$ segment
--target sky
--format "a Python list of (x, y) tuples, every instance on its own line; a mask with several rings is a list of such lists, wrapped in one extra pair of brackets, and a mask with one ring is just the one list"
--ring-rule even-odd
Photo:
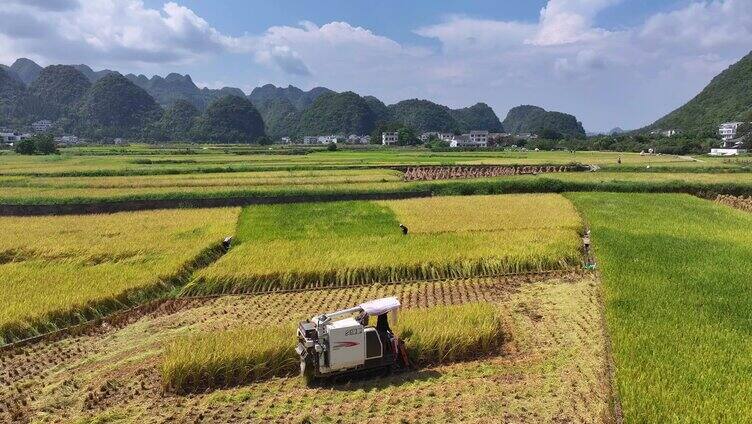
[(628, 130), (648, 124), (692, 98), (717, 74), (752, 50), (752, 0), (376, 0), (173, 0), (0, 0), (0, 63), (10, 64), (18, 57), (29, 57), (42, 65), (86, 63), (96, 70), (106, 68), (150, 76), (188, 72), (199, 87), (235, 86), (249, 93), (254, 87), (269, 83), (281, 86), (291, 84), (307, 90), (316, 86), (377, 96), (388, 104), (411, 98), (427, 99), (455, 108), (485, 102), (503, 119), (510, 108), (527, 103), (576, 115), (588, 131), (607, 131), (617, 126)]

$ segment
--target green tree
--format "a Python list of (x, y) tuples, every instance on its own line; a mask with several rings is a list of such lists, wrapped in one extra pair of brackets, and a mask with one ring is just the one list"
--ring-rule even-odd
[(15, 152), (19, 154), (26, 155), (32, 155), (36, 153), (36, 145), (32, 139), (26, 139), (22, 140), (15, 145)]
[(748, 123), (749, 122), (745, 122), (741, 124), (740, 124), (737, 129), (737, 138), (748, 138), (749, 134), (752, 133), (752, 124)]
[(36, 153), (45, 155), (54, 154), (58, 153), (58, 151), (52, 135), (50, 134), (40, 134), (32, 137), (31, 139), (35, 147)]
[(273, 144), (273, 140), (269, 137), (267, 136), (263, 136), (258, 138), (258, 144), (261, 145), (271, 145)]
[(414, 145), (418, 144), (420, 140), (416, 136), (414, 132), (411, 128), (406, 127), (402, 127), (397, 131), (398, 135), (398, 144), (405, 146), (410, 145)]

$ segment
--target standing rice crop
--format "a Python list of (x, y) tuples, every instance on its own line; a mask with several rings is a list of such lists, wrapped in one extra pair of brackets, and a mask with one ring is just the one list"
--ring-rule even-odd
[[(299, 358), (295, 351), (297, 322), (284, 325), (238, 328), (224, 331), (193, 334), (181, 337), (168, 344), (162, 361), (161, 372), (165, 389), (175, 392), (187, 392), (236, 385), (278, 376), (290, 376), (298, 373)], [(404, 339), (413, 365), (418, 366), (436, 365), (471, 359), (490, 354), (497, 353), (504, 341), (504, 324), (497, 308), (490, 303), (470, 303), (461, 305), (443, 306), (426, 309), (414, 309), (401, 312), (394, 330), (399, 337)]]
[(199, 263), (217, 254), (222, 238), (232, 234), (238, 212), (237, 208), (219, 209), (172, 210), (77, 216), (2, 218), (0, 237), (0, 344), (83, 320), (148, 299), (184, 282)]
[[(239, 220), (237, 244), (230, 252), (212, 266), (197, 273), (197, 278), (185, 287), (184, 294), (268, 291), (426, 279), (457, 278), (565, 268), (579, 263), (579, 219), (569, 203), (558, 195), (453, 197), (387, 202), (344, 202), (255, 206), (244, 209)], [(407, 237), (402, 235), (399, 222), (411, 229)]]
[(696, 422), (729, 423), (752, 422), (752, 332), (752, 246), (752, 214), (686, 195), (656, 195), (600, 193), (575, 193), (568, 195), (588, 219), (592, 233), (594, 250), (604, 282), (607, 326), (613, 347), (617, 385), (625, 422), (656, 423)]
[(411, 361), (421, 366), (459, 361), (487, 355), (498, 351), (504, 341), (504, 325), (498, 310), (493, 304), (477, 302), (460, 305), (439, 306), (428, 309), (410, 310), (401, 315), (395, 328), (396, 333), (405, 341)]

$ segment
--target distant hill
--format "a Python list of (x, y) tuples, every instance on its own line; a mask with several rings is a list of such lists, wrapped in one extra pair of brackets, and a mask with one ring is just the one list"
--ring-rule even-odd
[(259, 103), (254, 103), (259, 111), (265, 124), (267, 135), (274, 139), (278, 139), (284, 137), (297, 135), (299, 131), (299, 125), (301, 117), (301, 113), (287, 98), (271, 98)]
[(256, 108), (245, 96), (241, 97), (229, 95), (220, 98), (210, 103), (202, 116), (198, 118), (194, 128), (194, 138), (203, 141), (249, 143), (255, 142), (265, 135), (264, 124), (261, 116)]
[(4, 70), (11, 78), (23, 84), (23, 82), (19, 76), (8, 66), (6, 65), (0, 64), (0, 69)]
[[(361, 96), (352, 92), (338, 93), (322, 86), (305, 91), (293, 86), (279, 87), (270, 84), (254, 89), (248, 97), (239, 88), (225, 87), (220, 89), (198, 88), (189, 75), (171, 73), (164, 77), (129, 74), (124, 76), (109, 69), (95, 71), (87, 65), (53, 65), (43, 69), (29, 59), (18, 59), (11, 67), (0, 65), (0, 123), (27, 130), (33, 121), (43, 119), (56, 120), (56, 130), (97, 139), (121, 137), (163, 141), (175, 140), (254, 141), (266, 134), (274, 138), (329, 134), (369, 134), (376, 128), (410, 127), (417, 133), (425, 131), (467, 131), (475, 129), (501, 131), (502, 126), (493, 110), (484, 103), (456, 110), (425, 100), (407, 100), (388, 106), (374, 96)], [(239, 119), (249, 119), (246, 124)], [(241, 103), (237, 98), (248, 100)]]
[(297, 110), (303, 110), (312, 104), (319, 97), (324, 94), (333, 93), (331, 89), (320, 87), (316, 87), (308, 91), (304, 91), (296, 87), (289, 85), (287, 88), (277, 87), (271, 84), (255, 88), (248, 97), (255, 104), (260, 104), (272, 99), (287, 99)]
[(336, 93), (332, 92), (320, 95), (313, 104), (302, 112), (298, 133), (302, 135), (341, 134), (356, 134), (361, 135), (368, 134), (375, 128), (376, 118), (373, 112), (363, 98), (355, 93), (351, 92)]
[(684, 105), (639, 131), (642, 132), (657, 129), (678, 129), (685, 132), (696, 133), (715, 134), (719, 125), (723, 122), (752, 119), (752, 52), (718, 75), (696, 96)]
[(42, 67), (37, 64), (33, 61), (29, 59), (25, 58), (18, 58), (9, 68), (22, 80), (24, 84), (28, 85), (32, 83), (38, 76), (42, 72)]
[(26, 88), (22, 82), (11, 76), (10, 72), (4, 69), (0, 68), (0, 125), (6, 125), (14, 120), (22, 117), (26, 113), (23, 109), (27, 95)]
[(170, 73), (164, 78), (158, 75), (149, 78), (142, 74), (140, 75), (128, 74), (124, 76), (129, 80), (147, 91), (161, 106), (168, 107), (178, 100), (184, 100), (189, 102), (199, 110), (204, 110), (211, 101), (226, 95), (233, 95), (243, 97), (246, 95), (239, 88), (226, 87), (219, 89), (198, 88), (188, 74), (184, 75), (174, 73)]
[(83, 64), (71, 65), (89, 79), (89, 81), (93, 83), (96, 82), (103, 77), (116, 72), (107, 69), (99, 71), (93, 71), (89, 66)]
[(466, 108), (450, 110), (450, 114), (459, 124), (463, 131), (469, 131), (478, 129), (493, 132), (503, 132), (504, 128), (498, 117), (490, 107), (484, 103), (477, 103), (476, 105)]
[(29, 89), (32, 94), (56, 105), (61, 106), (70, 106), (77, 105), (87, 92), (91, 86), (91, 82), (80, 72), (71, 66), (63, 65), (52, 65), (43, 69), (39, 75), (31, 84)]
[(616, 127), (614, 128), (607, 133), (610, 135), (617, 135), (625, 133), (626, 131), (619, 127)]
[(141, 135), (143, 130), (146, 125), (159, 119), (162, 111), (152, 97), (144, 90), (137, 86), (120, 74), (114, 73), (103, 77), (93, 84), (83, 100), (80, 110), (81, 124), (81, 132), (91, 136), (118, 137), (126, 136), (137, 137)]
[(199, 110), (192, 104), (186, 100), (178, 99), (169, 107), (165, 109), (159, 121), (153, 122), (147, 129), (145, 136), (150, 139), (158, 141), (169, 141), (173, 140), (182, 141), (190, 141), (193, 137), (193, 131), (196, 120), (200, 115)]
[(412, 128), (418, 133), (430, 131), (452, 132), (457, 131), (461, 131), (461, 125), (454, 119), (449, 108), (432, 102), (427, 100), (412, 99), (402, 101), (388, 107), (393, 120), (402, 125)]
[(373, 96), (364, 96), (363, 98), (367, 104), (374, 114), (375, 121), (378, 123), (387, 122), (391, 120), (391, 116), (390, 112), (388, 108), (382, 101), (377, 98)]
[(566, 137), (571, 137), (584, 138), (586, 134), (582, 124), (573, 115), (552, 111), (547, 111), (540, 107), (529, 105), (523, 105), (511, 109), (502, 124), (506, 131), (514, 134), (527, 133), (531, 133), (541, 135), (546, 132), (554, 132)]

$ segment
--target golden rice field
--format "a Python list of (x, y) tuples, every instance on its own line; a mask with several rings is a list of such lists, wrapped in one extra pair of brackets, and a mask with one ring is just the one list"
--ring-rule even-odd
[(54, 329), (56, 325), (74, 322), (142, 300), (146, 291), (161, 290), (189, 276), (195, 262), (210, 254), (224, 237), (233, 233), (238, 213), (238, 208), (167, 210), (99, 215), (49, 217), (5, 217), (0, 220), (3, 229), (0, 238), (0, 344), (41, 331)]
[[(290, 376), (299, 372), (299, 360), (290, 337), (295, 334), (297, 323), (291, 322), (285, 325), (239, 327), (231, 330), (200, 333), (180, 337), (170, 343), (166, 349), (161, 366), (161, 372), (165, 388), (170, 391), (181, 392), (236, 385), (276, 376)], [(416, 366), (438, 365), (476, 358), (497, 352), (504, 340), (504, 324), (499, 311), (493, 304), (476, 302), (449, 306), (439, 306), (428, 309), (410, 309), (401, 313), (397, 322), (393, 327), (396, 334), (405, 341), (411, 363)]]
[[(34, 345), (0, 355), (0, 422), (69, 423), (144, 423), (161, 422), (184, 423), (220, 423), (231, 422), (300, 423), (355, 422), (373, 424), (388, 422), (447, 422), (584, 423), (613, 422), (604, 333), (601, 326), (600, 284), (592, 275), (562, 274), (572, 276), (563, 279), (531, 276), (427, 282), (248, 296), (235, 296), (189, 301), (184, 309), (155, 311), (136, 321)], [(500, 351), (476, 359), (426, 367), (379, 378), (367, 378), (320, 387), (306, 387), (298, 376), (269, 378), (236, 387), (183, 395), (165, 393), (161, 373), (164, 350), (173, 340), (192, 334), (219, 333), (241, 327), (271, 326), (329, 310), (341, 309), (367, 300), (394, 295), (403, 303), (401, 322), (408, 310), (477, 302), (492, 302), (505, 322), (504, 341)], [(294, 345), (294, 333), (289, 335), (289, 343)]]
[[(229, 253), (210, 266), (197, 272), (195, 280), (184, 287), (184, 294), (230, 293), (264, 291), (438, 278), (464, 277), (536, 270), (560, 269), (580, 263), (581, 221), (573, 207), (558, 194), (518, 195), (428, 198), (380, 202), (342, 202), (254, 206), (243, 209), (239, 220), (236, 244)], [(404, 237), (399, 227), (400, 222), (412, 230)]]
[(400, 181), (402, 174), (398, 171), (386, 169), (344, 169), (340, 170), (319, 170), (236, 172), (195, 174), (112, 176), (84, 177), (44, 177), (10, 176), (0, 177), (0, 187), (73, 188), (112, 189), (171, 188), (194, 187), (224, 187), (310, 184), (314, 182), (324, 184)]

